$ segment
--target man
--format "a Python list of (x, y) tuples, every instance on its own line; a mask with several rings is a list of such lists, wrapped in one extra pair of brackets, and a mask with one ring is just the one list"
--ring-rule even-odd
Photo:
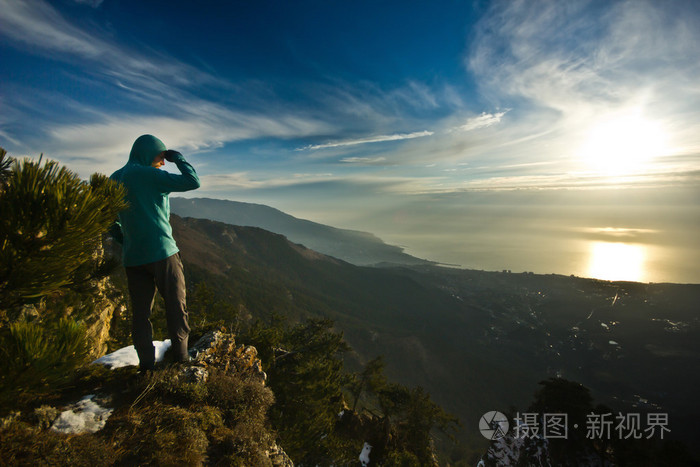
[[(118, 215), (118, 220), (111, 230), (115, 240), (123, 245), (122, 256), (126, 272), (133, 313), (132, 336), (142, 370), (153, 369), (155, 362), (155, 349), (152, 342), (153, 332), (150, 317), (157, 287), (164, 300), (172, 354), (175, 361), (188, 361), (188, 341), (189, 331), (184, 274), (178, 248), (174, 239), (169, 221), (170, 214), (169, 193), (193, 190), (201, 185), (194, 169), (179, 152), (167, 150), (162, 141), (151, 135), (142, 135), (134, 142), (126, 165), (112, 174), (110, 178), (120, 182), (126, 187), (129, 207)], [(160, 170), (165, 160), (174, 163), (180, 171), (179, 175)]]

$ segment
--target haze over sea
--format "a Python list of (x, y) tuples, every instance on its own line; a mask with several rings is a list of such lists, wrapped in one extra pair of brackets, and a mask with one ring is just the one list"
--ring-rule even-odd
[[(410, 200), (402, 207), (382, 212), (379, 216), (368, 216), (347, 221), (345, 211), (332, 216), (324, 215), (322, 220), (335, 226), (371, 231), (388, 243), (403, 246), (406, 252), (415, 256), (463, 268), (547, 274), (552, 273), (610, 280), (652, 282), (700, 283), (700, 254), (697, 237), (700, 220), (697, 190), (674, 190), (661, 192), (656, 189), (621, 190), (613, 188), (608, 190), (582, 191), (530, 191), (478, 192)], [(317, 221), (312, 212), (296, 214)]]
[(516, 272), (552, 273), (609, 280), (648, 282), (700, 283), (700, 256), (696, 244), (690, 239), (683, 244), (656, 243), (635, 237), (637, 228), (597, 227), (575, 229), (554, 227), (528, 230), (520, 225), (517, 219), (503, 219), (498, 230), (490, 231), (480, 228), (473, 232), (472, 218), (463, 222), (464, 231), (450, 232), (444, 230), (433, 235), (427, 234), (420, 237), (421, 247), (413, 248), (407, 245), (418, 243), (412, 234), (394, 236), (398, 244), (403, 245), (409, 254), (464, 268)]

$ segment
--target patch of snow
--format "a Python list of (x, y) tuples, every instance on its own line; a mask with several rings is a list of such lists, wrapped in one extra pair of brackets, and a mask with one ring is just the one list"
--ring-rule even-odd
[(365, 442), (361, 453), (359, 457), (359, 459), (363, 467), (365, 467), (369, 464), (370, 460), (370, 454), (372, 447), (369, 443)]
[(51, 428), (56, 431), (67, 434), (94, 433), (102, 429), (114, 409), (111, 409), (102, 407), (93, 401), (94, 395), (87, 395), (60, 414), (58, 418), (53, 423)]
[[(113, 369), (128, 366), (137, 366), (139, 362), (138, 356), (133, 345), (118, 350), (110, 354), (108, 354), (92, 362), (94, 364), (101, 364)], [(166, 351), (171, 347), (171, 341), (167, 339), (164, 341), (154, 341), (155, 353), (156, 362), (162, 361)]]
[(343, 415), (344, 417), (345, 411), (343, 410), (341, 410), (338, 415), (338, 418), (342, 419)]

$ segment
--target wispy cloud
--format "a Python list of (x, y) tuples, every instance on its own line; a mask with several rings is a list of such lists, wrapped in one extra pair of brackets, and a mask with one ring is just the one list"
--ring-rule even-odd
[(382, 164), (386, 162), (386, 157), (345, 157), (340, 160), (340, 162), (345, 163), (367, 165), (373, 165)]
[[(0, 0), (0, 33), (29, 48), (32, 52), (82, 64), (88, 75), (75, 76), (82, 84), (115, 96), (122, 101), (138, 103), (139, 110), (129, 114), (127, 104), (118, 110), (95, 108), (83, 103), (73, 109), (71, 123), (64, 123), (65, 119), (45, 122), (44, 128), (52, 151), (64, 155), (66, 160), (104, 161), (112, 166), (112, 156), (127, 154), (130, 143), (143, 132), (156, 133), (172, 146), (196, 150), (218, 148), (229, 142), (262, 137), (297, 138), (331, 132), (331, 126), (321, 120), (291, 109), (283, 111), (242, 111), (214, 101), (196, 97), (197, 86), (208, 85), (224, 93), (237, 90), (237, 86), (172, 57), (153, 51), (140, 51), (127, 47), (97, 33), (88, 31), (68, 21), (51, 4), (38, 0), (18, 1)], [(31, 102), (32, 93), (23, 93), (23, 108), (40, 108)]]
[(699, 11), (684, 15), (681, 10), (689, 7), (688, 2), (672, 1), (663, 4), (642, 0), (634, 2), (609, 2), (604, 9), (593, 12), (594, 2), (551, 2), (535, 0), (531, 1), (496, 1), (478, 26), (473, 44), (466, 62), (469, 70), (479, 77), (482, 91), (492, 99), (499, 102), (524, 97), (537, 106), (554, 109), (569, 119), (593, 118), (608, 109), (641, 102), (653, 112), (666, 113), (670, 107), (689, 107), (688, 100), (694, 105), (700, 101), (700, 90), (694, 83), (700, 69), (700, 52), (696, 46), (700, 38)]
[(33, 53), (44, 54), (50, 53), (53, 59), (62, 59), (71, 62), (78, 60), (89, 60), (95, 71), (110, 76), (116, 81), (138, 84), (140, 88), (150, 83), (151, 88), (164, 85), (163, 79), (174, 80), (174, 84), (185, 85), (194, 83), (215, 82), (222, 84), (220, 80), (194, 67), (168, 56), (152, 53), (147, 55), (138, 50), (126, 48), (99, 34), (77, 26), (66, 19), (50, 4), (41, 0), (28, 0), (24, 1), (0, 0), (0, 33), (19, 43), (27, 45)]
[(657, 235), (662, 232), (657, 229), (633, 228), (605, 227), (585, 227), (576, 230), (590, 238), (611, 241), (623, 241), (627, 242), (644, 240), (646, 244), (649, 243), (649, 237)]
[(98, 8), (103, 2), (103, 0), (73, 0), (75, 1), (75, 3), (89, 6), (93, 8)]
[(24, 1), (0, 0), (0, 9), (2, 13), (0, 17), (0, 31), (14, 40), (47, 50), (78, 54), (85, 57), (98, 58), (104, 50), (109, 49), (105, 43), (91, 36), (68, 22), (52, 7), (45, 2), (32, 0)]
[(488, 127), (500, 123), (502, 118), (509, 110), (496, 113), (487, 113), (485, 112), (476, 117), (469, 118), (465, 124), (449, 129), (448, 132), (457, 131), (473, 131), (479, 129)]
[(417, 132), (386, 135), (347, 140), (332, 142), (322, 144), (305, 146), (296, 150), (300, 151), (309, 150), (314, 150), (339, 147), (382, 142), (404, 140), (409, 139), (420, 138), (433, 135), (434, 132), (425, 130)]
[(100, 115), (96, 123), (54, 125), (49, 132), (50, 155), (60, 155), (59, 159), (70, 163), (75, 170), (84, 175), (96, 170), (108, 172), (122, 165), (134, 139), (145, 132), (156, 134), (169, 147), (189, 152), (207, 151), (222, 147), (229, 142), (268, 137), (285, 138), (317, 133), (327, 129), (322, 122), (307, 120), (290, 115), (273, 117), (233, 111), (219, 108), (214, 109), (203, 105), (197, 110), (193, 109), (177, 118), (160, 116)]
[(200, 177), (202, 191), (212, 192), (246, 190), (253, 190), (270, 189), (284, 186), (288, 186), (300, 183), (299, 179), (287, 177), (262, 177), (246, 172), (232, 172), (228, 173), (224, 173), (204, 175)]
[[(539, 104), (544, 104), (565, 112), (572, 101), (602, 96), (613, 90), (600, 72), (600, 61), (597, 57), (601, 44), (599, 34), (610, 25), (610, 15), (593, 18), (583, 13), (585, 2), (565, 3), (534, 1), (530, 2), (520, 1), (510, 2), (498, 1), (493, 4), (489, 13), (480, 22), (467, 63), (470, 70), (480, 77), (482, 89), (494, 98), (510, 95), (527, 97)], [(578, 42), (576, 48), (571, 42), (573, 37)]]
[(515, 172), (510, 175), (502, 176), (476, 178), (463, 182), (461, 188), (454, 191), (481, 191), (546, 190), (587, 190), (629, 188), (659, 189), (684, 186), (691, 187), (698, 183), (700, 178), (698, 173), (656, 173), (638, 174), (614, 177), (605, 176), (595, 173), (577, 173), (573, 172), (521, 174)]

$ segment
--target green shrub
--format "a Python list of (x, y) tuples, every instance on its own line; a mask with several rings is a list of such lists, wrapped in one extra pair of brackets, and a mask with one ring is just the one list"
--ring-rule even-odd
[(176, 368), (170, 368), (158, 371), (151, 375), (151, 383), (149, 384), (152, 388), (150, 395), (158, 399), (174, 405), (185, 406), (204, 403), (208, 396), (208, 389), (206, 385), (190, 381)]
[(15, 422), (0, 431), (0, 464), (5, 465), (21, 465), (44, 466), (62, 465), (81, 466), (101, 466), (112, 465), (117, 454), (110, 444), (98, 437), (91, 435), (66, 435), (49, 430), (39, 430), (20, 422)]
[(2, 334), (0, 341), (0, 401), (3, 408), (17, 403), (21, 404), (30, 400), (38, 393), (48, 390), (54, 390), (71, 379), (73, 375), (72, 370), (77, 366), (84, 363), (88, 353), (84, 326), (69, 318), (64, 318), (55, 323), (43, 323), (22, 321), (13, 323)]
[(125, 454), (118, 462), (123, 465), (201, 465), (206, 457), (207, 448), (209, 444), (205, 433), (200, 426), (195, 413), (180, 407), (155, 402), (148, 405), (139, 406), (138, 410), (129, 410), (110, 418), (114, 431), (113, 440)]
[(25, 160), (14, 162), (9, 173), (3, 172), (3, 186), (0, 192), (0, 308), (0, 322), (17, 320), (16, 307), (64, 289), (81, 287), (95, 277), (105, 266), (105, 262), (98, 253), (101, 247), (101, 236), (115, 220), (118, 212), (126, 207), (124, 188), (103, 175), (93, 174), (89, 183), (81, 180), (77, 175), (53, 161), (42, 162)]
[(382, 464), (388, 467), (421, 467), (422, 465), (418, 458), (413, 453), (405, 451), (395, 451), (388, 454), (384, 463)]
[(266, 419), (267, 410), (274, 403), (274, 396), (271, 390), (252, 378), (241, 378), (236, 375), (230, 375), (217, 371), (212, 371), (206, 384), (209, 396), (208, 403), (221, 409), (227, 415), (227, 424), (232, 426), (242, 421), (246, 421), (263, 425)]

